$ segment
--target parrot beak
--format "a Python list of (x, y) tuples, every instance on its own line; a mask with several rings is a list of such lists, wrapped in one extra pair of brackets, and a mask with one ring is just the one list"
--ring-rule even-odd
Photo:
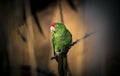
[(51, 32), (55, 32), (55, 29), (52, 25), (50, 28)]

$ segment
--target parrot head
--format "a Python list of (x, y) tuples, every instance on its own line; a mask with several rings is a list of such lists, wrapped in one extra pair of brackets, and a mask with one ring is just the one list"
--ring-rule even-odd
[(51, 32), (55, 32), (55, 29), (56, 23), (52, 23), (51, 22), (50, 27)]
[(64, 30), (65, 29), (66, 29), (65, 25), (64, 24), (60, 22), (55, 22), (57, 23), (52, 23), (50, 24), (50, 28), (51, 32), (55, 33), (56, 32), (60, 32)]

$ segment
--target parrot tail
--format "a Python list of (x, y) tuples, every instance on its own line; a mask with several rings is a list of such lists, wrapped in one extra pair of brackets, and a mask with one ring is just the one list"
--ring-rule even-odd
[(60, 56), (58, 58), (58, 71), (60, 76), (67, 76), (67, 66), (68, 68), (67, 61), (67, 57), (65, 56), (66, 57)]

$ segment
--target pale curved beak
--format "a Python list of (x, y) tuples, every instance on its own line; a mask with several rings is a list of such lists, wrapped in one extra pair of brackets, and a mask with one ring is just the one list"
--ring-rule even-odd
[(50, 28), (51, 32), (54, 32), (55, 30), (55, 29), (52, 25)]

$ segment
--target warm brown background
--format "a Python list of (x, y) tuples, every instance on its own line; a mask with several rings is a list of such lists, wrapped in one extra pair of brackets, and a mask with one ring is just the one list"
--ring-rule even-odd
[[(57, 64), (55, 60), (50, 60), (50, 59), (53, 55), (53, 53), (50, 40), (51, 36), (50, 30), (50, 26), (49, 26), (51, 22), (60, 22), (60, 18), (58, 5), (56, 0), (7, 0), (3, 0), (1, 1), (0, 2), (0, 36), (0, 56), (1, 62), (0, 67), (2, 68), (1, 75), (6, 76), (34, 76), (36, 75), (41, 76), (45, 76), (42, 71), (37, 72), (35, 68), (39, 68), (39, 70), (44, 70), (44, 72), (51, 72), (57, 74), (58, 74), (57, 69)], [(104, 2), (100, 5), (99, 1), (94, 1), (94, 0), (90, 2), (86, 0), (86, 4), (85, 2), (84, 4), (85, 0), (61, 0), (61, 1), (63, 12), (64, 21), (66, 26), (70, 31), (71, 32), (73, 37), (73, 41), (74, 41), (79, 38), (83, 37), (86, 32), (92, 32), (96, 31), (96, 34), (93, 35), (86, 39), (81, 41), (71, 48), (68, 54), (68, 60), (71, 71), (73, 76), (108, 76), (112, 75), (117, 76), (119, 75), (113, 75), (117, 73), (116, 72), (116, 71), (113, 72), (114, 67), (118, 67), (119, 65), (118, 66), (119, 57), (117, 57), (119, 52), (113, 50), (119, 45), (113, 45), (117, 42), (117, 37), (115, 38), (116, 42), (109, 39), (114, 39), (114, 35), (116, 36), (114, 31), (112, 31), (113, 34), (110, 33), (111, 29), (113, 30), (113, 26), (110, 26), (111, 20), (109, 16), (108, 11), (106, 14), (107, 6), (104, 5)], [(68, 1), (72, 1), (76, 8), (72, 7)], [(39, 26), (40, 26), (42, 30), (41, 29), (41, 33), (38, 27)], [(37, 23), (36, 18), (36, 16), (38, 21)]]

